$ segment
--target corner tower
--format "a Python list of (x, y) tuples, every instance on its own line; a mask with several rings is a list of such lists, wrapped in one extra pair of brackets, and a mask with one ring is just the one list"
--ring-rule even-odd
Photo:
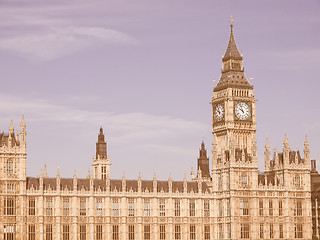
[(106, 179), (110, 177), (110, 160), (108, 156), (107, 155), (107, 144), (104, 138), (104, 135), (102, 125), (99, 132), (98, 139), (98, 140), (96, 144), (96, 155), (93, 159), (94, 177), (96, 179)]
[(5, 132), (0, 133), (0, 180), (10, 180), (26, 181), (26, 159), (27, 155), (26, 150), (26, 124), (23, 115), (22, 120), (20, 126), (20, 134), (15, 132), (12, 120), (9, 129), (9, 133), (3, 133)]

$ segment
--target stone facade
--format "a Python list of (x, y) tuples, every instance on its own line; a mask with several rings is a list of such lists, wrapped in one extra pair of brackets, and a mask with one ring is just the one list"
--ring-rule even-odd
[(107, 146), (101, 126), (96, 147), (96, 155), (93, 159), (93, 173), (89, 173), (86, 179), (78, 179), (76, 172), (72, 178), (61, 178), (59, 172), (55, 178), (48, 178), (45, 168), (38, 178), (26, 176), (26, 125), (23, 118), (19, 134), (15, 134), (12, 122), (8, 134), (0, 133), (0, 239), (35, 239), (40, 240), (97, 239), (224, 239), (312, 239), (312, 221), (318, 225), (318, 218), (312, 218), (311, 205), (310, 158), (308, 139), (305, 139), (303, 157), (298, 150), (291, 152), (286, 135), (284, 141), (283, 152), (276, 151), (271, 157), (268, 141), (265, 145), (265, 173), (260, 173), (258, 169), (257, 149), (255, 136), (256, 128), (256, 101), (253, 87), (245, 77), (242, 56), (236, 47), (232, 22), (229, 43), (223, 60), (222, 75), (214, 90), (212, 98), (212, 130), (213, 134), (212, 153), (212, 171), (210, 175), (208, 158), (204, 142), (201, 143), (196, 175), (192, 170), (190, 182), (185, 178), (181, 181), (173, 181), (171, 175), (167, 181), (158, 181), (155, 175), (152, 180), (142, 180), (139, 173), (138, 180), (127, 180), (124, 175), (120, 180), (110, 179), (110, 159), (107, 154)]
[(312, 207), (312, 224), (313, 236), (316, 240), (320, 238), (320, 229), (319, 225), (320, 219), (320, 175), (318, 171), (316, 169), (316, 160), (312, 160), (311, 163), (311, 187)]

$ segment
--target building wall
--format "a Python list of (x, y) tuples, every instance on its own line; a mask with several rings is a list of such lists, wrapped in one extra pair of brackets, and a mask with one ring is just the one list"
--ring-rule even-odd
[[(12, 122), (8, 134), (0, 134), (0, 239), (34, 239), (38, 240), (95, 239), (198, 239), (312, 239), (312, 223), (314, 235), (319, 236), (319, 202), (320, 177), (312, 170), (312, 187), (310, 180), (310, 163), (309, 144), (306, 137), (304, 144), (304, 157), (300, 156), (299, 151), (291, 151), (286, 136), (282, 153), (275, 152), (272, 160), (268, 142), (265, 146), (265, 172), (259, 174), (255, 134), (256, 130), (256, 101), (253, 87), (245, 77), (243, 68), (242, 57), (237, 48), (233, 33), (233, 24), (231, 24), (230, 40), (223, 61), (222, 75), (214, 90), (212, 98), (213, 139), (212, 150), (212, 176), (208, 171), (208, 159), (203, 142), (201, 147), (197, 174), (192, 173), (192, 181), (173, 181), (170, 176), (168, 181), (144, 180), (139, 176), (137, 180), (127, 180), (124, 175), (121, 180), (110, 179), (110, 159), (107, 155), (107, 147), (101, 126), (98, 138), (96, 155), (93, 159), (94, 172), (85, 179), (78, 179), (76, 174), (71, 178), (61, 178), (59, 172), (55, 178), (48, 178), (46, 171), (40, 173), (40, 178), (26, 177), (26, 124), (22, 118), (19, 134), (15, 134)], [(247, 117), (241, 118), (236, 113), (239, 103), (246, 105), (249, 110)], [(133, 201), (134, 211), (129, 215), (129, 201)], [(160, 210), (160, 204), (164, 201), (165, 208), (164, 216)], [(162, 228), (165, 233), (165, 238), (161, 233)], [(311, 186), (313, 195), (311, 205)], [(85, 198), (85, 205), (80, 204)], [(113, 233), (116, 228), (118, 234)], [(244, 113), (245, 109), (239, 109)]]

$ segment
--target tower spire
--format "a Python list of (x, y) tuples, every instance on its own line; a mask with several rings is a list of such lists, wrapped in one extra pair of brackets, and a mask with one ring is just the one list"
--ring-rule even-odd
[(96, 144), (96, 159), (100, 158), (101, 159), (106, 159), (107, 157), (107, 147), (106, 142), (104, 138), (104, 135), (102, 126), (100, 126), (100, 129), (98, 137), (98, 142)]
[(223, 58), (223, 61), (226, 61), (230, 59), (240, 60), (244, 60), (243, 59), (237, 47), (234, 35), (233, 28), (234, 25), (233, 24), (234, 21), (231, 15), (230, 24), (230, 34), (229, 41), (227, 49)]
[(231, 14), (230, 23), (231, 29), (233, 27), (233, 23), (234, 21), (232, 16)]
[(234, 87), (238, 88), (239, 87), (248, 89), (252, 89), (253, 87), (249, 82), (246, 77), (244, 73), (243, 62), (243, 58), (239, 51), (235, 40), (234, 33), (234, 21), (231, 15), (230, 26), (230, 33), (229, 40), (226, 51), (222, 59), (223, 64), (222, 65), (222, 74), (219, 81), (214, 89), (214, 92), (230, 87)]
[(199, 174), (199, 170), (201, 171), (202, 177), (209, 180), (210, 179), (209, 162), (209, 158), (207, 156), (207, 150), (206, 150), (204, 141), (202, 138), (201, 146), (199, 150), (198, 167), (198, 176)]

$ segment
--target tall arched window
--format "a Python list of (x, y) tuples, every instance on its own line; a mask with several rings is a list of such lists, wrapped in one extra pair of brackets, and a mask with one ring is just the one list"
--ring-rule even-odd
[(14, 170), (13, 165), (13, 160), (9, 159), (8, 161), (7, 159), (7, 166), (6, 167), (7, 171), (7, 175), (13, 175)]
[(248, 178), (246, 173), (242, 173), (241, 178), (241, 182), (242, 186), (247, 186), (248, 184)]

